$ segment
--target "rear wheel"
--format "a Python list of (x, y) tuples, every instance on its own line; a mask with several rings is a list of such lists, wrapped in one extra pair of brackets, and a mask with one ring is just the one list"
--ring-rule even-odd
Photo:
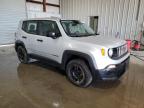
[(21, 63), (28, 64), (29, 63), (29, 59), (26, 49), (22, 46), (18, 46), (17, 51), (17, 55)]
[(66, 71), (68, 79), (74, 84), (77, 86), (82, 87), (88, 87), (92, 82), (93, 78), (91, 73), (88, 67), (84, 61), (79, 59), (75, 60), (71, 60), (67, 65)]

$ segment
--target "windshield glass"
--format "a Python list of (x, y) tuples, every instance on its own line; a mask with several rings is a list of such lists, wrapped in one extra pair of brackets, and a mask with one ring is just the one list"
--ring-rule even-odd
[(68, 35), (72, 37), (80, 37), (89, 36), (96, 35), (94, 31), (89, 27), (85, 24), (80, 22), (81, 21), (73, 20), (61, 20), (61, 23), (64, 29), (67, 34)]

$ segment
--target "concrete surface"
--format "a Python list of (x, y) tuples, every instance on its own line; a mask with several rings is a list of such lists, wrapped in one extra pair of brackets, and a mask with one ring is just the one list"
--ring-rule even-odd
[(13, 48), (5, 47), (7, 48), (0, 48), (0, 108), (144, 108), (144, 67), (143, 62), (138, 64), (135, 60), (130, 64), (130, 68), (124, 76), (119, 81), (115, 82), (98, 82), (95, 86), (87, 88), (79, 88), (71, 84), (66, 78), (62, 71), (49, 66), (43, 63), (37, 62), (32, 63), (28, 65), (20, 64), (17, 58)]

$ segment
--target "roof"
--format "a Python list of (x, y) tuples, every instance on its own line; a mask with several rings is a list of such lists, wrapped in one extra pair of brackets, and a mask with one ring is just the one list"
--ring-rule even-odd
[(28, 18), (23, 20), (23, 21), (28, 20), (48, 20), (59, 21), (60, 19), (61, 18), (54, 17), (48, 18), (50, 17), (47, 17), (43, 18)]
[(77, 19), (63, 19), (56, 17), (45, 17), (41, 18), (28, 18), (23, 20), (52, 20), (56, 21), (63, 20), (79, 20)]

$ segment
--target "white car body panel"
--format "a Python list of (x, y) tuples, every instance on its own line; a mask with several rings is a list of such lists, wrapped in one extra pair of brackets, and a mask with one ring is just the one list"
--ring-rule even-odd
[[(123, 57), (117, 60), (113, 60), (108, 56), (108, 54), (106, 53), (106, 55), (105, 56), (102, 56), (101, 51), (102, 48), (104, 48), (107, 53), (109, 48), (115, 48), (123, 45), (126, 44), (126, 41), (120, 39), (106, 38), (106, 37), (99, 35), (99, 36), (89, 36), (89, 37), (70, 37), (65, 32), (60, 22), (60, 20), (55, 20), (55, 19), (32, 19), (32, 20), (52, 20), (52, 21), (56, 21), (62, 35), (63, 36), (56, 39), (53, 39), (49, 37), (40, 36), (29, 34), (20, 29), (22, 24), (22, 21), (19, 27), (19, 29), (16, 36), (16, 40), (22, 40), (26, 46), (26, 48), (28, 50), (28, 53), (34, 53), (44, 57), (43, 56), (53, 60), (59, 63), (62, 63), (63, 51), (70, 50), (84, 53), (90, 56), (92, 58), (93, 62), (94, 63), (95, 69), (103, 69), (112, 64), (119, 64), (128, 58), (130, 54), (128, 53)], [(41, 43), (36, 41), (37, 39), (42, 39), (43, 40), (43, 43)], [(28, 37), (28, 40), (22, 39), (22, 36), (27, 36)]]

